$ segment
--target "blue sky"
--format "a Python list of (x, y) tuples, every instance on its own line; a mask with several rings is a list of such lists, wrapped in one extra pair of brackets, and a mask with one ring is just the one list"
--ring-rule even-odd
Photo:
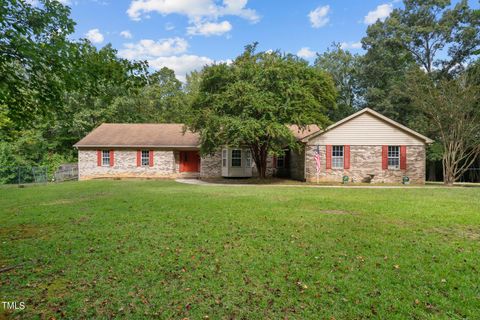
[(89, 38), (98, 48), (110, 42), (118, 51), (120, 56), (131, 59), (146, 59), (154, 69), (166, 66), (174, 69), (178, 77), (183, 80), (186, 73), (215, 61), (227, 61), (237, 56), (246, 44), (258, 41), (260, 50), (279, 49), (285, 52), (296, 53), (310, 61), (314, 61), (314, 52), (322, 52), (334, 42), (342, 43), (344, 47), (354, 52), (361, 52), (360, 41), (369, 25), (378, 19), (384, 19), (392, 9), (402, 5), (400, 1), (354, 0), (319, 1), (227, 0), (60, 0), (72, 7), (72, 17), (77, 23), (74, 38)]

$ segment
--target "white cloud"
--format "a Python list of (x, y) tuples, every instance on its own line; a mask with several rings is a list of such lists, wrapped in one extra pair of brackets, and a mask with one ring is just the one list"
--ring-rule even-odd
[(344, 49), (358, 49), (362, 48), (362, 43), (360, 42), (342, 42), (340, 45), (341, 48)]
[(69, 0), (56, 0), (59, 2), (63, 4), (64, 5), (70, 5), (71, 3), (71, 1)]
[(307, 47), (303, 47), (297, 52), (297, 56), (307, 59), (312, 58), (315, 56), (315, 52), (309, 49), (311, 48)]
[(246, 7), (248, 0), (223, 0), (223, 5), (218, 5), (216, 0), (132, 0), (127, 13), (132, 20), (141, 20), (142, 14), (152, 12), (156, 12), (162, 15), (177, 14), (188, 16), (191, 20), (206, 19), (213, 20), (226, 15), (238, 16), (253, 22), (257, 22), (259, 17), (255, 10), (247, 8)]
[(124, 58), (131, 59), (151, 59), (155, 57), (160, 57), (174, 55), (184, 53), (188, 48), (188, 42), (182, 38), (177, 37), (173, 38), (163, 39), (156, 41), (149, 39), (143, 39), (136, 43), (128, 43), (124, 44), (124, 49), (119, 50), (119, 55)]
[(95, 44), (100, 43), (104, 42), (104, 38), (103, 34), (101, 34), (98, 28), (96, 28), (88, 31), (85, 35), (88, 40)]
[(170, 31), (175, 29), (175, 26), (171, 23), (169, 22), (165, 24), (165, 29), (166, 31)]
[(319, 28), (324, 26), (329, 22), (329, 18), (328, 15), (330, 11), (330, 7), (329, 5), (325, 5), (325, 6), (318, 7), (314, 10), (309, 13), (308, 16), (310, 20), (311, 24), (313, 28)]
[(196, 23), (194, 25), (187, 28), (187, 34), (192, 35), (201, 35), (206, 36), (217, 35), (221, 35), (228, 32), (232, 29), (232, 25), (227, 21), (221, 21), (223, 22), (216, 23), (214, 22)]
[(198, 70), (207, 65), (214, 63), (214, 61), (208, 57), (192, 55), (188, 55), (184, 54), (186, 55), (163, 57), (159, 57), (148, 61), (150, 66), (157, 70), (163, 67), (167, 67), (175, 71), (176, 76), (179, 80), (184, 82), (186, 79), (186, 75), (192, 71)]
[(364, 18), (364, 23), (368, 25), (375, 23), (378, 20), (384, 21), (390, 14), (393, 10), (393, 5), (391, 4), (383, 4), (378, 6), (377, 6), (375, 10), (368, 12), (368, 13)]
[(129, 30), (125, 30), (120, 32), (120, 36), (124, 37), (125, 39), (129, 39), (133, 38), (133, 37), (132, 33)]

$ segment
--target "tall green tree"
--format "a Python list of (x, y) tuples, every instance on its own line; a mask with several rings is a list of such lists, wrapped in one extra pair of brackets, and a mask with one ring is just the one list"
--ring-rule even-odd
[(408, 78), (409, 84), (409, 92), (413, 98), (413, 102), (427, 117), (432, 125), (438, 132), (438, 138), (442, 145), (442, 158), (444, 182), (449, 185), (453, 184), (480, 156), (480, 109), (477, 104), (480, 99), (480, 86), (471, 83), (465, 73), (452, 79), (443, 79), (435, 81), (422, 71), (409, 74)]
[(432, 77), (449, 77), (462, 70), (464, 66), (479, 54), (480, 44), (480, 10), (469, 8), (467, 0), (463, 0), (452, 6), (450, 0), (404, 0), (404, 6), (393, 11), (388, 18), (383, 21), (378, 21), (367, 29), (367, 35), (362, 40), (363, 47), (368, 51), (362, 60), (362, 82), (366, 104), (401, 122), (414, 127), (419, 121), (419, 114), (412, 104), (409, 96), (405, 94), (406, 74), (412, 69), (421, 68)]
[(235, 59), (232, 64), (218, 64), (204, 68), (198, 94), (192, 106), (192, 118), (189, 124), (190, 129), (201, 134), (201, 153), (212, 153), (222, 146), (247, 146), (251, 152), (261, 178), (265, 178), (268, 154), (280, 154), (285, 147), (298, 148), (298, 143), (286, 125), (293, 124), (303, 128), (310, 124), (316, 124), (322, 127), (329, 123), (327, 112), (335, 107), (336, 94), (334, 84), (330, 77), (322, 71), (310, 66), (304, 61), (293, 55), (285, 55), (278, 52), (255, 52), (256, 44), (246, 46), (244, 53)]
[(138, 90), (136, 94), (119, 96), (112, 104), (113, 113), (111, 118), (117, 122), (141, 122), (174, 123), (183, 122), (187, 108), (187, 99), (182, 87), (182, 83), (176, 78), (173, 70), (165, 67), (147, 76), (147, 80), (148, 84)]
[(339, 43), (335, 43), (327, 51), (321, 54), (318, 54), (314, 64), (318, 68), (326, 72), (331, 75), (333, 79), (338, 92), (337, 101), (337, 108), (330, 111), (329, 114), (329, 118), (334, 121), (340, 120), (353, 113), (360, 107), (361, 103), (359, 79), (360, 64), (359, 63), (360, 56), (352, 54), (348, 50), (344, 50)]
[[(87, 133), (103, 122), (114, 122), (129, 121), (129, 119), (121, 118), (122, 114), (118, 109), (119, 105), (115, 103), (122, 97), (136, 98), (143, 88), (148, 85), (148, 65), (144, 62), (133, 62), (118, 57), (117, 52), (110, 44), (98, 49), (87, 40), (70, 43), (70, 53), (67, 67), (69, 71), (62, 79), (64, 83), (65, 89), (56, 109), (52, 114), (54, 118), (53, 124), (44, 122), (38, 127), (52, 143), (51, 147), (56, 151), (64, 154), (73, 153), (72, 145)], [(139, 112), (133, 113), (132, 117), (141, 117), (140, 109)]]
[[(57, 1), (40, 0), (40, 5), (34, 6), (29, 2), (22, 0), (2, 0), (0, 4), (0, 98), (2, 130), (10, 132), (27, 127), (40, 116), (44, 117), (49, 116), (58, 104), (64, 90), (62, 75), (66, 72), (65, 67), (68, 56), (67, 36), (74, 31), (74, 22), (69, 18), (70, 10)], [(9, 122), (9, 126), (4, 126), (5, 122)]]

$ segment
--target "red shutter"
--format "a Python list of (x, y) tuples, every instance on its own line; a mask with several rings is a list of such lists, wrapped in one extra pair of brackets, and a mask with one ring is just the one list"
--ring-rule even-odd
[(101, 150), (97, 150), (97, 166), (102, 166), (102, 152)]
[(400, 146), (400, 169), (402, 170), (406, 170), (407, 168), (406, 150), (406, 146)]
[(388, 147), (387, 145), (383, 145), (382, 148), (382, 170), (387, 170), (388, 168)]
[(149, 166), (152, 167), (153, 167), (154, 163), (154, 152), (155, 151), (151, 150), (149, 152)]
[(141, 150), (137, 150), (137, 158), (136, 156), (137, 167), (140, 167), (141, 165)]
[(111, 167), (114, 166), (114, 150), (110, 150), (110, 162), (109, 164)]
[(350, 147), (349, 145), (345, 145), (344, 148), (344, 169), (350, 169)]
[(331, 169), (332, 167), (332, 146), (330, 145), (326, 145), (326, 169)]

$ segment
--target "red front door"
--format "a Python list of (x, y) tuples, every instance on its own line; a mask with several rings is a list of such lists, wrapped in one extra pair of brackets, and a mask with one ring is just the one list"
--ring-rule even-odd
[(180, 154), (180, 172), (199, 172), (200, 164), (200, 157), (198, 151), (181, 151)]

